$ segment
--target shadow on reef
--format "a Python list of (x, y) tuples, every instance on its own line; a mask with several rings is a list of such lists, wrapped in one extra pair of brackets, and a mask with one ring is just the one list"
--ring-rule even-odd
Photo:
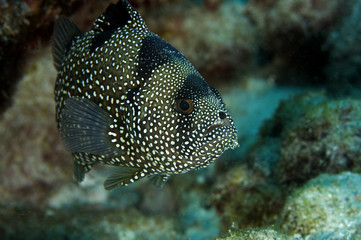
[(32, 56), (32, 51), (37, 50), (48, 44), (52, 33), (55, 20), (59, 15), (70, 15), (77, 11), (79, 18), (76, 20), (79, 21), (82, 28), (88, 28), (93, 19), (109, 4), (110, 0), (104, 1), (97, 1), (93, 0), (85, 2), (80, 0), (61, 1), (61, 0), (50, 1), (34, 0), (27, 1), (23, 0), (17, 0), (13, 1), (5, 0), (0, 3), (0, 90), (0, 114), (8, 108), (12, 103), (12, 99), (16, 86), (24, 72), (28, 58)]
[(66, 2), (62, 1), (42, 1), (38, 0), (30, 1), (6, 1), (1, 1), (0, 8), (0, 73), (0, 113), (4, 111), (9, 105), (17, 83), (23, 72), (26, 59), (31, 51), (42, 45), (41, 42), (48, 42), (51, 36), (55, 15), (60, 14), (69, 14), (79, 7), (82, 1), (74, 0)]

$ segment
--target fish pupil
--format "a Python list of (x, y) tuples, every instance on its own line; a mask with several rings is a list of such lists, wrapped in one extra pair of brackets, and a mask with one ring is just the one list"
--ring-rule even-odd
[(185, 100), (181, 100), (180, 104), (179, 105), (181, 110), (186, 111), (190, 108), (190, 104)]

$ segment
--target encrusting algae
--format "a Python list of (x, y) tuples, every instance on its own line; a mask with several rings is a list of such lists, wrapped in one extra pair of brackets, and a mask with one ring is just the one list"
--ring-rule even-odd
[(153, 176), (156, 183), (161, 184), (167, 180), (170, 175), (188, 172), (190, 170), (208, 166), (226, 150), (237, 146), (237, 131), (218, 91), (208, 85), (199, 73), (183, 54), (148, 29), (140, 15), (125, 0), (121, 0), (116, 5), (112, 4), (95, 22), (91, 30), (83, 34), (72, 21), (62, 16), (56, 23), (53, 39), (53, 50), (54, 64), (58, 72), (55, 90), (56, 108), (56, 116), (60, 133), (66, 148), (73, 154), (76, 180), (81, 181), (86, 173), (97, 163), (122, 166), (115, 172), (103, 183), (107, 190), (127, 185), (146, 176)]

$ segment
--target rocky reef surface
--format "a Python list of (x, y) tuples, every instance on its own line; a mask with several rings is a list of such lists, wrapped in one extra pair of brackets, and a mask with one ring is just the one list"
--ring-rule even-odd
[[(38, 44), (27, 44), (27, 54), (14, 55), (16, 62), (21, 55), (21, 65), (1, 65), (1, 75), (9, 84), (8, 71), (15, 71), (19, 81), (10, 81), (14, 94), (10, 96), (2, 87), (0, 93), (13, 101), (0, 115), (0, 175), (0, 239), (195, 239), (361, 239), (361, 187), (361, 154), (360, 150), (361, 106), (358, 68), (361, 64), (360, 39), (361, 0), (350, 0), (346, 4), (340, 0), (320, 1), (303, 0), (195, 1), (162, 0), (156, 1), (139, 0), (130, 2), (141, 12), (150, 28), (183, 52), (211, 84), (218, 88), (238, 127), (240, 148), (227, 152), (210, 167), (173, 177), (160, 190), (146, 179), (125, 188), (109, 191), (103, 190), (103, 182), (111, 168), (98, 166), (86, 176), (85, 181), (77, 185), (74, 180), (71, 155), (64, 148), (56, 128), (53, 91), (56, 75), (52, 62), (49, 44), (53, 19), (60, 13), (69, 14), (85, 30), (108, 2), (103, 2), (100, 6), (91, 0), (85, 6), (71, 1), (72, 6), (62, 6), (57, 10), (47, 5), (36, 5), (34, 1), (17, 1), (13, 6), (7, 1), (0, 1), (0, 21), (6, 22), (1, 28), (1, 40), (18, 48), (24, 45), (25, 27), (34, 28), (31, 32), (41, 40)], [(34, 12), (35, 6), (41, 6), (43, 17), (32, 18), (30, 25), (20, 15), (24, 12), (14, 10), (17, 6)], [(1, 61), (8, 59), (7, 51), (2, 43), (0, 50)], [(43, 37), (35, 29), (46, 29)], [(44, 16), (51, 21), (43, 26)], [(16, 18), (24, 20), (11, 22)]]
[(279, 217), (274, 225), (266, 227), (250, 228), (243, 229), (230, 232), (229, 236), (220, 239), (232, 240), (235, 239), (275, 239), (279, 240), (286, 239), (357, 239), (361, 238), (360, 226), (359, 220), (361, 212), (361, 207), (360, 196), (361, 190), (358, 185), (361, 179), (361, 175), (344, 171), (343, 173), (334, 175), (326, 174), (322, 174), (311, 180), (301, 187), (294, 189), (292, 194), (289, 195)]

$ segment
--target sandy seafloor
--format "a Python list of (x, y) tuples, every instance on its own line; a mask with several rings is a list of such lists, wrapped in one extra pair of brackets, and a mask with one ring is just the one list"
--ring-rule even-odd
[[(71, 154), (65, 150), (56, 127), (53, 90), (57, 73), (53, 65), (49, 40), (33, 47), (22, 61), (23, 67), (12, 98), (12, 103), (0, 116), (0, 239), (136, 239), (174, 239), (178, 240), (237, 239), (361, 239), (361, 103), (360, 99), (361, 53), (361, 0), (350, 0), (346, 3), (340, 0), (281, 0), (219, 1), (198, 1), (139, 1), (135, 3), (151, 29), (183, 52), (211, 85), (218, 88), (238, 130), (239, 148), (225, 152), (217, 161), (207, 168), (172, 177), (161, 189), (145, 179), (124, 188), (109, 191), (103, 190), (103, 183), (112, 168), (97, 165), (79, 185), (74, 180)], [(87, 7), (83, 6), (71, 16), (75, 21), (85, 27), (87, 22), (81, 20)], [(1, 1), (1, 10), (4, 15), (10, 5), (6, 1)]]

